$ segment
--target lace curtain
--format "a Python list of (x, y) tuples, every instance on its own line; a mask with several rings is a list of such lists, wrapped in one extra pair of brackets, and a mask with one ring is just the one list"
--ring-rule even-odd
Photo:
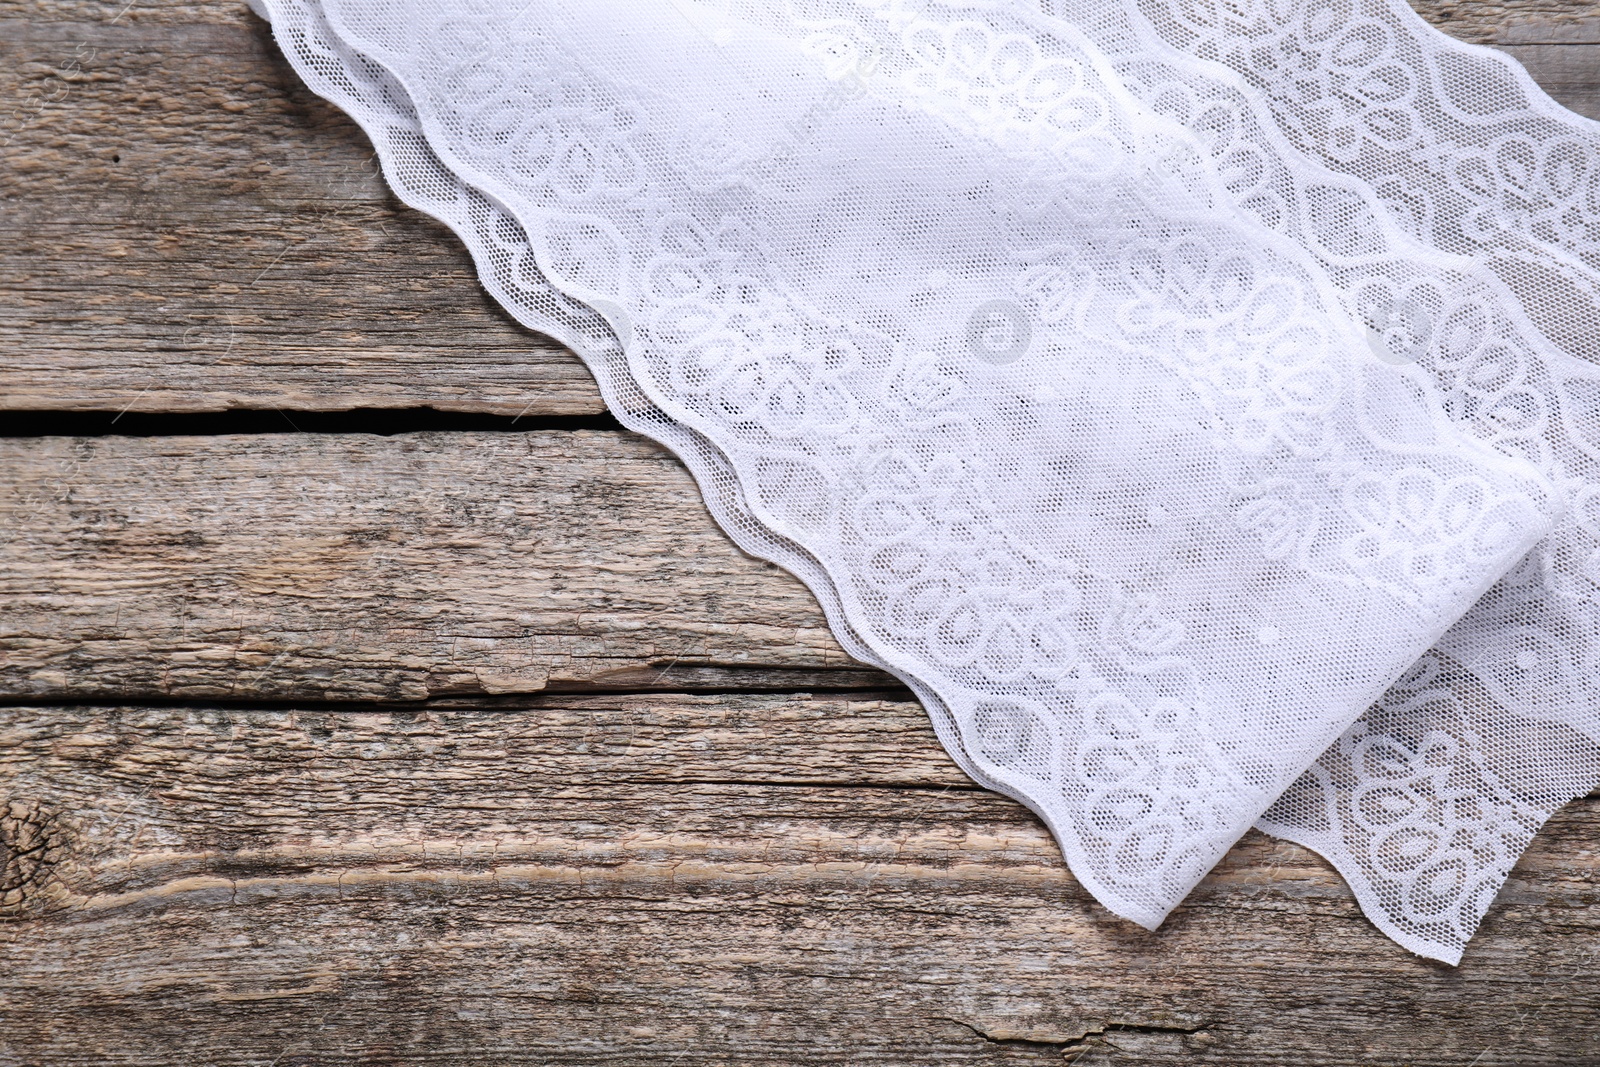
[(1600, 340), (1600, 127), (1557, 107), (1506, 57), (1439, 36), (1398, 0), (964, 0), (259, 0), (285, 53), (306, 82), (365, 126), (398, 196), (449, 224), (472, 251), (485, 286), (515, 317), (582, 355), (621, 422), (670, 446), (693, 471), (717, 520), (744, 549), (789, 568), (814, 590), (846, 650), (911, 685), (966, 773), (1039, 813), (1079, 879), (1113, 912), (1153, 928), (1252, 824), (1315, 849), (1338, 867), (1375, 923), (1410, 950), (1454, 963), (1522, 849), (1551, 811), (1600, 782), (1600, 726), (1592, 692), (1600, 585)]

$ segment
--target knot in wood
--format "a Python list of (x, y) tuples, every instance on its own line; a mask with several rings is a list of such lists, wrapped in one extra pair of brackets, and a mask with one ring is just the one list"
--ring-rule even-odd
[(18, 914), (44, 885), (59, 856), (61, 838), (54, 816), (37, 801), (11, 799), (0, 806), (0, 917)]

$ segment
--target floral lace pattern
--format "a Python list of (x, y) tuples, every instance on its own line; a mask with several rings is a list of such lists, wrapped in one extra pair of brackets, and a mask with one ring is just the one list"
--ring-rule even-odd
[[(1380, 858), (1365, 884), (1339, 863), (1386, 931), (1432, 955), (1463, 942), (1548, 801), (1574, 780), (1506, 800), (1506, 776), (1412, 773), (1387, 794), (1368, 782), (1399, 767), (1455, 766), (1485, 734), (1455, 729), (1468, 703), (1388, 697), (1349, 724), (1433, 643), (1456, 663), (1479, 663), (1486, 632), (1519, 640), (1507, 684), (1538, 691), (1567, 661), (1513, 623), (1546, 603), (1554, 584), (1526, 561), (1444, 634), (1517, 560), (1589, 537), (1589, 522), (1552, 524), (1580, 500), (1582, 467), (1549, 434), (1548, 396), (1581, 391), (1559, 414), (1582, 423), (1589, 369), (1556, 353), (1504, 268), (1421, 239), (1377, 185), (1305, 157), (1304, 136), (1245, 93), (1239, 76), (1150, 43), (1162, 18), (1053, 17), (1024, 2), (901, 4), (896, 2), (423, 4), (416, 0), (268, 0), (278, 38), (310, 84), (364, 121), (403, 197), (450, 223), (472, 249), (487, 287), (523, 321), (572, 345), (591, 365), (618, 416), (684, 456), (719, 520), (745, 548), (796, 571), (817, 593), (847, 649), (912, 683), (969, 774), (1026, 802), (1049, 822), (1077, 875), (1114, 911), (1153, 926), (1290, 783), (1266, 825), (1326, 852)], [(1406, 749), (1391, 733), (1448, 704), (1452, 720)], [(1563, 589), (1580, 616), (1588, 587)]]
[[(1352, 733), (1376, 737), (1380, 720), (1395, 738), (1434, 731), (1459, 739), (1451, 751), (1457, 780), (1483, 783), (1474, 803), (1490, 809), (1501, 796), (1475, 769), (1493, 763), (1520, 765), (1521, 815), (1513, 859), (1548, 815), (1598, 782), (1590, 749), (1600, 732), (1593, 686), (1600, 608), (1593, 496), (1596, 406), (1600, 393), (1591, 323), (1600, 301), (1600, 126), (1552, 103), (1515, 62), (1491, 50), (1458, 44), (1426, 27), (1406, 6), (1384, 0), (1224, 5), (1195, 0), (1142, 0), (1123, 23), (1126, 70), (1156, 64), (1151, 55), (1166, 46), (1199, 58), (1216, 86), (1234, 86), (1224, 120), (1189, 111), (1206, 128), (1237, 131), (1242, 113), (1275, 135), (1291, 167), (1352, 182), (1370, 212), (1426, 250), (1476, 261), (1478, 277), (1519, 304), (1538, 343), (1514, 354), (1493, 340), (1477, 301), (1445, 301), (1417, 286), (1373, 288), (1368, 281), (1344, 282), (1395, 358), (1416, 362), (1437, 381), (1452, 416), (1493, 447), (1530, 458), (1564, 486), (1569, 498), (1561, 528), (1448, 633), (1437, 649), (1474, 681), (1477, 723), (1496, 722), (1487, 733), (1468, 720), (1461, 700), (1380, 704)], [(1356, 888), (1368, 913), (1413, 951), (1455, 962), (1510, 863), (1486, 862), (1457, 883), (1453, 925), (1428, 927), (1402, 917), (1402, 892), (1389, 878), (1396, 858), (1377, 853), (1372, 839), (1329, 837), (1322, 808), (1360, 790), (1362, 778), (1340, 760), (1342, 745), (1330, 750), (1315, 772), (1324, 788), (1292, 791), (1268, 813), (1262, 828), (1309, 845), (1333, 860)], [(1076, 0), (1055, 0), (1054, 11), (1066, 19), (1084, 15)], [(1241, 152), (1235, 137), (1218, 140), (1215, 152)], [(1164, 92), (1160, 76), (1133, 82)], [(1263, 157), (1252, 143), (1246, 150), (1251, 164)], [(1560, 730), (1561, 744), (1549, 749), (1551, 729)]]

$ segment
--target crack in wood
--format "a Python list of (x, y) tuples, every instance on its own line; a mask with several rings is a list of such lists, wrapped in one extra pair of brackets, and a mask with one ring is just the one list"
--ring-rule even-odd
[(294, 410), (292, 422), (281, 409), (231, 409), (213, 412), (127, 412), (80, 410), (9, 410), (0, 424), (0, 438), (69, 437), (88, 440), (109, 437), (185, 437), (282, 435), (286, 434), (395, 436), (416, 433), (463, 432), (531, 433), (545, 431), (629, 433), (608, 413), (586, 416), (529, 415), (523, 416), (421, 407), (380, 409)]
[(49, 882), (64, 842), (64, 835), (56, 814), (37, 800), (9, 799), (0, 810), (0, 918), (24, 916), (36, 898)]
[(1016, 1030), (997, 1025), (980, 1025), (966, 1020), (945, 1016), (942, 1020), (957, 1024), (993, 1044), (1056, 1048), (1081, 1054), (1090, 1050), (1097, 1040), (1115, 1034), (1195, 1036), (1217, 1029), (1220, 1024), (1210, 1021), (1191, 1026), (1151, 1023), (1113, 1021), (1070, 1033), (1059, 1033), (1043, 1028)]

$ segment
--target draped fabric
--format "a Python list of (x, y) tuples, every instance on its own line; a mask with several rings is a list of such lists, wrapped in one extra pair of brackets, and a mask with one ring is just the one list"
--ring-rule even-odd
[(697, 476), (712, 514), (744, 549), (789, 568), (814, 590), (844, 648), (911, 685), (967, 774), (1025, 803), (1048, 824), (1074, 873), (1111, 912), (1154, 928), (1252, 824), (1315, 849), (1338, 867), (1375, 923), (1410, 950), (1454, 963), (1525, 845), (1551, 811), (1600, 782), (1600, 709), (1592, 692), (1600, 585), (1600, 334), (1600, 127), (1553, 105), (1510, 59), (1445, 39), (1393, 0), (258, 0), (283, 50), (305, 81), (364, 125), (399, 197), (448, 223), (472, 251), (485, 287), (517, 318), (582, 355), (621, 422), (670, 446)]

